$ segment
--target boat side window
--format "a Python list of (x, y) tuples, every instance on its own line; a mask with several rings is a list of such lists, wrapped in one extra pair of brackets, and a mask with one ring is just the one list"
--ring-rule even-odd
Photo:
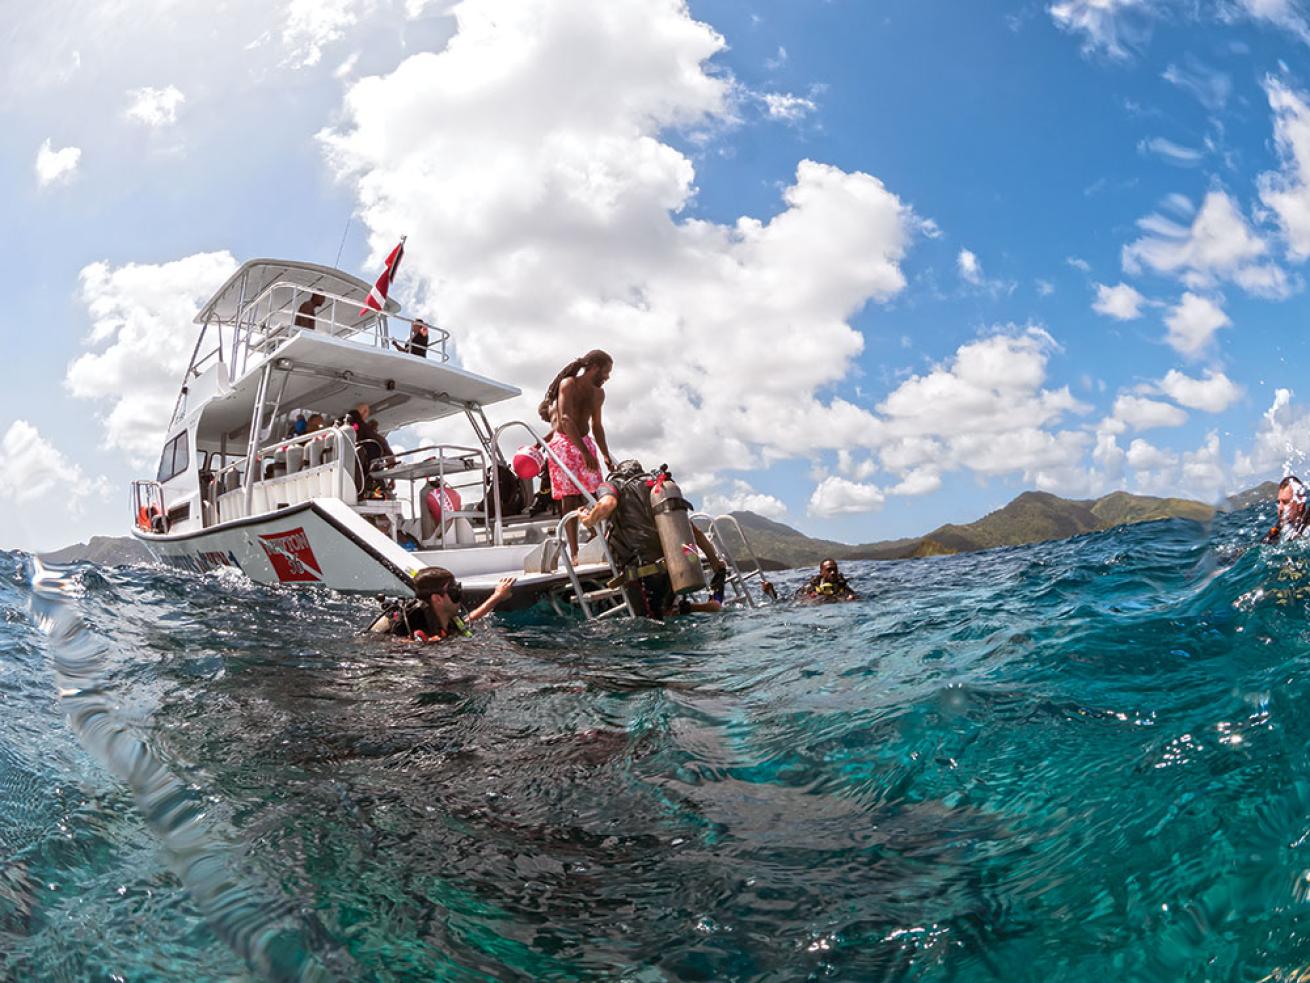
[(183, 431), (165, 445), (161, 458), (157, 481), (164, 482), (187, 470), (189, 463), (189, 444), (187, 432)]

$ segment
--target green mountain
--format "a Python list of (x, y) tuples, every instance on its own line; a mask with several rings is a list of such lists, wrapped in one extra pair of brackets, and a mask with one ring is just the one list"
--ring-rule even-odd
[[(1066, 538), (1122, 525), (1171, 518), (1183, 518), (1203, 522), (1212, 518), (1215, 508), (1199, 501), (1135, 495), (1120, 491), (1092, 500), (1069, 500), (1045, 492), (1024, 492), (1003, 507), (969, 524), (946, 524), (920, 537), (851, 546), (830, 541), (813, 539), (785, 525), (748, 512), (734, 512), (762, 561), (770, 568), (815, 565), (827, 555), (840, 559), (903, 559), (952, 554)], [(1278, 486), (1271, 482), (1230, 497), (1228, 508), (1243, 508), (1260, 501), (1271, 501)]]

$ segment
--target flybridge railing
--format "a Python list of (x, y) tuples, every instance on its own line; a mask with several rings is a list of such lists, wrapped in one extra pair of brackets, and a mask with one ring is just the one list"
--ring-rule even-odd
[[(192, 364), (192, 372), (198, 376), (201, 367), (213, 358), (222, 359), (222, 328), (229, 325), (233, 331), (230, 345), (229, 380), (234, 381), (249, 369), (252, 359), (256, 362), (298, 331), (311, 330), (381, 349), (390, 349), (394, 342), (388, 330), (388, 319), (394, 319), (408, 326), (415, 319), (398, 314), (381, 312), (360, 318), (361, 300), (289, 281), (278, 281), (266, 287), (254, 298), (242, 306), (231, 320), (215, 322), (219, 332), (219, 345)], [(429, 323), (428, 357), (448, 362), (447, 342), (450, 333)], [(301, 308), (316, 295), (324, 299), (311, 313), (301, 313)], [(398, 345), (408, 341), (408, 330), (404, 338), (393, 339)]]

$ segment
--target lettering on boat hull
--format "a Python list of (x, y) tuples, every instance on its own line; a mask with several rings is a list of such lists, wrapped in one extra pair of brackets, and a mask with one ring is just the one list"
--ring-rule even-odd
[(281, 583), (322, 582), (322, 566), (315, 556), (303, 527), (298, 527), (289, 531), (259, 535), (258, 539)]

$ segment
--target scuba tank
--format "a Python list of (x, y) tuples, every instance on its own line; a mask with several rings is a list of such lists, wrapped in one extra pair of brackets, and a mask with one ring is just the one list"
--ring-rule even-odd
[(702, 563), (690, 521), (691, 504), (683, 498), (679, 486), (672, 480), (666, 466), (661, 468), (650, 493), (650, 502), (668, 576), (674, 593), (681, 594), (703, 589), (706, 585)]

